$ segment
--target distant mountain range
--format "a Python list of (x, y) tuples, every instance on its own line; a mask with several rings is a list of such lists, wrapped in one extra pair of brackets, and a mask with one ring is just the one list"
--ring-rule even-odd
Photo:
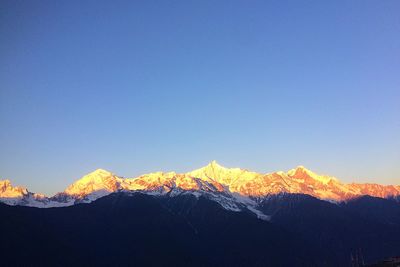
[(365, 195), (383, 198), (396, 197), (400, 195), (400, 185), (360, 184), (353, 183), (349, 184), (341, 183), (335, 176), (319, 175), (301, 166), (286, 172), (281, 171), (267, 174), (262, 174), (238, 168), (226, 168), (220, 165), (215, 161), (213, 161), (205, 167), (190, 172), (181, 174), (173, 172), (164, 173), (158, 172), (147, 174), (134, 178), (123, 178), (105, 170), (99, 169), (83, 177), (72, 184), (63, 192), (51, 197), (33, 193), (22, 187), (13, 187), (9, 180), (0, 181), (0, 201), (10, 205), (18, 205), (44, 208), (70, 206), (79, 203), (88, 203), (114, 192), (140, 192), (153, 195), (175, 195), (185, 192), (196, 196), (205, 195), (218, 202), (227, 209), (234, 210), (241, 210), (245, 206), (262, 216), (258, 208), (258, 203), (264, 198), (283, 193), (294, 193), (310, 195), (323, 200), (338, 202), (349, 200)]
[(224, 168), (214, 161), (207, 166), (185, 174), (156, 172), (135, 178), (122, 178), (104, 170), (97, 170), (83, 177), (71, 185), (63, 192), (51, 197), (32, 193), (21, 187), (13, 187), (8, 180), (0, 182), (0, 227), (0, 266), (333, 266), (363, 266), (386, 258), (400, 255), (400, 186), (386, 186), (374, 184), (344, 184), (334, 177), (318, 175), (301, 166), (287, 172), (261, 174), (241, 169)]

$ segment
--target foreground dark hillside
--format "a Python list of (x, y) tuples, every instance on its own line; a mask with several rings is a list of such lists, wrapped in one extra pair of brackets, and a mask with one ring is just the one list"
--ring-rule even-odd
[(2, 266), (12, 265), (27, 266), (85, 266), (90, 265), (127, 266), (183, 266), (194, 265), (203, 266), (207, 265), (218, 266), (312, 266), (314, 261), (310, 250), (296, 237), (290, 235), (280, 227), (258, 219), (251, 214), (231, 212), (223, 209), (216, 203), (203, 198), (198, 201), (192, 196), (183, 196), (163, 199), (141, 194), (130, 196), (119, 194), (113, 194), (89, 204), (84, 204), (66, 208), (42, 209), (1, 205), (0, 212), (2, 218), (0, 225), (2, 230), (0, 246)]
[(350, 266), (350, 254), (355, 251), (362, 251), (365, 262), (371, 263), (384, 258), (400, 254), (400, 206), (396, 201), (365, 197), (338, 205), (304, 195), (281, 195), (267, 199), (260, 204), (264, 212), (272, 215), (271, 223), (258, 219), (250, 212), (236, 212), (225, 210), (217, 203), (202, 197), (198, 199), (191, 195), (182, 195), (174, 197), (156, 197), (139, 193), (131, 194), (115, 193), (89, 204), (80, 204), (73, 207), (45, 209), (0, 205), (0, 227), (1, 231), (0, 250), (1, 266)]
[(351, 255), (361, 257), (365, 263), (372, 263), (392, 256), (400, 255), (400, 203), (393, 200), (365, 196), (338, 204), (323, 201), (307, 195), (296, 194), (277, 195), (261, 203), (261, 209), (266, 213), (272, 215), (272, 223), (279, 225), (294, 233), (300, 238), (319, 247), (319, 254), (329, 262), (334, 262), (339, 266), (346, 266), (350, 261)]

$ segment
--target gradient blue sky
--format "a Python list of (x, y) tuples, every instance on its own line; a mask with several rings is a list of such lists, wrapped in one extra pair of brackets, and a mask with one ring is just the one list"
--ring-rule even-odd
[(317, 172), (334, 175), (343, 181), (391, 183), (400, 184), (400, 1), (190, 1), (3, 1), (0, 8), (0, 178), (10, 178), (14, 184), (25, 185), (32, 191), (50, 194), (60, 191), (79, 177), (97, 168), (103, 168), (124, 176), (133, 176), (159, 170), (185, 172), (202, 166), (215, 159), (223, 165), (265, 172), (290, 169), (301, 164)]

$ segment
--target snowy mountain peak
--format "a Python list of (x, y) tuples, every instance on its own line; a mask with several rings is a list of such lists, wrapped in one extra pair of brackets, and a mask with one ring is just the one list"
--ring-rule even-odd
[(223, 185), (229, 185), (234, 179), (240, 175), (245, 171), (238, 168), (228, 168), (224, 167), (219, 164), (214, 160), (206, 166), (188, 173), (187, 174), (187, 175), (205, 180), (210, 180), (215, 181), (222, 184)]
[(119, 183), (121, 179), (110, 172), (102, 169), (98, 169), (84, 176), (80, 179), (69, 186), (64, 192), (69, 195), (80, 197), (84, 197), (94, 192), (99, 191), (113, 192), (117, 190)]
[(255, 199), (261, 199), (275, 194), (286, 193), (296, 193), (310, 195), (321, 199), (339, 201), (346, 200), (364, 195), (369, 195), (383, 198), (400, 195), (400, 186), (388, 186), (376, 184), (346, 184), (331, 176), (319, 175), (301, 165), (286, 172), (281, 171), (265, 174), (253, 172), (244, 169), (223, 167), (214, 160), (205, 166), (187, 173), (164, 172), (156, 172), (142, 175), (138, 177), (124, 179), (104, 169), (98, 169), (84, 176), (72, 184), (63, 192), (49, 198), (41, 195), (31, 193), (25, 188), (12, 186), (9, 180), (0, 181), (0, 201), (12, 205), (20, 205), (42, 207), (66, 206), (84, 202), (89, 202), (114, 192), (134, 192), (138, 191), (155, 195), (175, 195), (183, 192), (198, 195), (207, 195), (226, 206), (237, 207), (237, 201), (247, 206)]
[(208, 165), (216, 167), (218, 167), (225, 168), (219, 164), (216, 160), (212, 160)]
[(36, 194), (29, 192), (26, 188), (18, 186), (14, 187), (9, 180), (0, 181), (0, 201), (9, 205), (21, 205), (26, 206), (45, 207), (46, 203), (49, 203), (48, 198), (41, 194)]
[(298, 165), (296, 168), (296, 170), (306, 171), (307, 172), (311, 172), (311, 171), (302, 165)]
[(6, 179), (7, 180), (0, 180), (0, 195), (1, 193), (2, 192), (6, 192), (4, 191), (8, 190), (11, 186), (12, 188), (10, 180)]
[(311, 178), (312, 179), (321, 183), (326, 184), (330, 182), (331, 181), (336, 182), (340, 182), (334, 177), (323, 175), (319, 175), (308, 169), (303, 166), (300, 165), (294, 169), (288, 171), (287, 175), (290, 177), (303, 180), (305, 182), (309, 182)]
[(114, 174), (106, 170), (100, 168), (98, 169), (97, 169), (94, 171), (86, 175), (85, 177), (88, 176), (94, 176), (92, 177), (99, 176), (109, 176)]
[(311, 171), (302, 165), (300, 165), (295, 168), (288, 171), (288, 175), (293, 176), (297, 173), (298, 174), (302, 173), (307, 174), (311, 176), (311, 175), (315, 175), (315, 173)]
[(11, 184), (10, 180), (3, 180), (1, 181), (0, 182), (0, 198), (18, 198), (22, 197), (28, 193), (27, 189), (23, 187), (15, 187)]
[(214, 160), (209, 163), (209, 164), (202, 168), (209, 170), (225, 170), (228, 169), (218, 163), (216, 160)]
[(11, 184), (10, 180), (6, 179), (4, 180), (0, 180), (0, 187), (4, 186), (2, 185), (7, 185), (7, 186)]

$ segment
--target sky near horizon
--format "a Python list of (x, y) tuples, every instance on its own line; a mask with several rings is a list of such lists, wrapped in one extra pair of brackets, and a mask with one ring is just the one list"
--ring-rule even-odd
[(400, 185), (400, 1), (140, 1), (0, 1), (0, 179), (8, 178), (16, 185), (26, 186), (30, 191), (51, 194), (62, 190), (76, 179), (98, 168), (107, 169), (121, 176), (130, 177), (154, 171), (170, 171), (185, 172), (204, 166), (213, 159), (228, 167), (239, 167), (261, 172), (288, 170), (298, 165), (303, 165), (318, 173), (336, 176), (343, 182), (373, 182)]

